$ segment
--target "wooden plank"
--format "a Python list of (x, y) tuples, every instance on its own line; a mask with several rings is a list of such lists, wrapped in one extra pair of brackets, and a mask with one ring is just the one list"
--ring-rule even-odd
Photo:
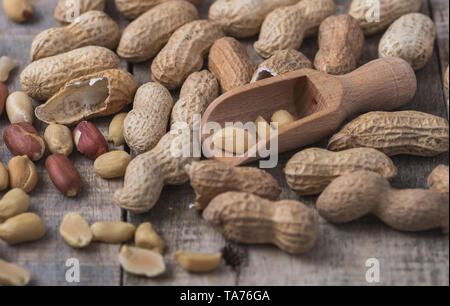
[[(81, 285), (119, 285), (121, 273), (118, 263), (117, 256), (120, 246), (94, 243), (85, 250), (76, 250), (71, 248), (63, 241), (58, 232), (59, 224), (64, 214), (70, 211), (76, 211), (82, 214), (90, 223), (99, 220), (121, 220), (121, 210), (113, 204), (111, 197), (114, 191), (121, 185), (121, 181), (107, 181), (96, 176), (93, 170), (93, 162), (75, 152), (70, 157), (83, 178), (83, 192), (75, 198), (71, 199), (62, 196), (54, 187), (47, 174), (44, 163), (45, 157), (37, 163), (40, 181), (36, 188), (31, 194), (31, 210), (42, 216), (47, 227), (47, 233), (43, 240), (12, 247), (0, 241), (0, 251), (1, 257), (24, 266), (30, 270), (33, 285), (71, 285), (66, 282), (65, 275), (67, 268), (65, 264), (67, 259), (74, 258), (79, 259)], [(16, 59), (17, 67), (13, 72), (7, 84), (11, 92), (21, 90), (19, 79), (20, 72), (29, 62), (29, 52), (31, 41), (40, 31), (57, 25), (51, 14), (58, 1), (39, 0), (33, 2), (36, 12), (31, 22), (24, 24), (17, 24), (9, 20), (0, 9), (0, 55), (6, 55)], [(0, 158), (5, 165), (12, 156), (2, 142), (0, 149)], [(92, 121), (104, 134), (107, 130), (109, 119), (101, 119)], [(9, 123), (6, 115), (2, 115), (0, 126), (2, 131)], [(35, 126), (42, 136), (45, 129), (45, 124), (36, 122)], [(108, 12), (112, 9), (108, 3)], [(122, 66), (126, 68), (126, 62)], [(39, 104), (34, 100), (35, 105)]]

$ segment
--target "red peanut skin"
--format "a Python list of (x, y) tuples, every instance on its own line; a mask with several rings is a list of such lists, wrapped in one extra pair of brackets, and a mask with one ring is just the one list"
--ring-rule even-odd
[[(73, 137), (78, 151), (85, 155), (90, 159), (94, 160), (101, 155), (108, 152), (108, 146), (106, 141), (104, 137), (96, 127), (91, 123), (87, 121), (81, 121), (76, 127), (73, 132)], [(79, 133), (79, 139), (77, 139)]]
[(19, 156), (26, 155), (33, 161), (39, 160), (43, 155), (45, 151), (45, 143), (36, 130), (31, 124), (24, 122), (12, 124), (6, 127), (3, 134), (3, 139), (6, 145), (12, 154)]
[(62, 154), (57, 153), (51, 155), (46, 159), (45, 164), (50, 178), (57, 189), (62, 193), (67, 196), (74, 196), (78, 194), (81, 190), (82, 186), (82, 181), (81, 177), (79, 173), (73, 164), (68, 158), (68, 157)]
[(7, 98), (9, 95), (8, 87), (4, 84), (5, 83), (0, 82), (0, 116), (3, 114)]

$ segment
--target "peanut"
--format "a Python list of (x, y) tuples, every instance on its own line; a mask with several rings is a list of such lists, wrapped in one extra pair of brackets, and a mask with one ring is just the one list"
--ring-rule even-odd
[(261, 197), (273, 200), (277, 199), (281, 192), (281, 189), (275, 179), (267, 172), (256, 168), (246, 167), (233, 167), (214, 161), (204, 161), (200, 162), (194, 162), (186, 168), (190, 181), (190, 183), (196, 194), (195, 208), (199, 210), (205, 209), (214, 197), (222, 193), (230, 191), (238, 191), (252, 193)]
[(415, 111), (400, 111), (398, 112), (370, 112), (358, 117), (346, 125), (336, 134), (329, 140), (328, 147), (331, 150), (336, 151), (359, 147), (368, 147), (377, 149), (390, 156), (401, 154), (407, 154), (421, 156), (434, 156), (449, 150), (449, 128), (447, 120), (439, 117), (424, 113)]
[(115, 146), (121, 146), (125, 144), (124, 131), (124, 122), (127, 115), (127, 113), (120, 113), (115, 115), (111, 121), (109, 126), (109, 130), (107, 140), (108, 142), (112, 142)]
[(1, 82), (0, 83), (0, 116), (2, 115), (5, 108), (5, 106), (7, 99), (9, 95), (9, 91), (7, 86)]
[(430, 58), (433, 52), (434, 42), (436, 35), (436, 27), (433, 21), (428, 16), (418, 13), (413, 13), (402, 16), (391, 25), (383, 36), (379, 44), (379, 58), (390, 57), (399, 57), (407, 61), (415, 71), (416, 70), (423, 68)]
[(88, 223), (84, 220), (82, 216), (75, 212), (69, 212), (64, 216), (60, 226), (59, 231), (61, 236), (66, 242), (66, 243), (75, 248), (84, 248), (88, 246), (91, 242), (93, 238), (93, 235)]
[(223, 92), (225, 92), (238, 87), (249, 83), (255, 68), (244, 46), (240, 42), (233, 38), (229, 37), (225, 37), (217, 40), (212, 46), (209, 55), (208, 68), (218, 80), (221, 86)]
[(14, 92), (7, 97), (6, 104), (6, 111), (9, 121), (13, 124), (15, 123), (26, 122), (33, 125), (34, 118), (34, 114), (33, 105), (31, 100), (26, 93), (22, 92)]
[(293, 71), (305, 68), (313, 68), (310, 60), (302, 53), (293, 49), (287, 49), (285, 50), (277, 51), (268, 59), (260, 64), (254, 74), (251, 83), (267, 78), (287, 73)]
[(88, 121), (84, 121), (79, 123), (73, 131), (73, 136), (74, 142), (78, 151), (94, 161), (100, 156), (108, 151), (108, 146), (106, 141), (104, 137), (94, 124)]
[(199, 253), (180, 251), (180, 250), (174, 253), (174, 258), (183, 269), (190, 272), (194, 272), (198, 273), (205, 272), (210, 272), (216, 270), (218, 267), (222, 258), (222, 254), (220, 253), (208, 254), (210, 253)]
[(166, 132), (171, 110), (173, 105), (172, 97), (169, 91), (163, 86), (157, 83), (150, 82), (143, 85), (139, 88), (136, 94), (134, 103), (133, 110), (129, 112), (124, 122), (124, 135), (127, 145), (137, 154), (142, 154), (154, 148)]
[(348, 13), (357, 19), (365, 35), (370, 35), (378, 33), (386, 28), (395, 20), (403, 15), (418, 11), (422, 4), (422, 0), (376, 0), (379, 2), (362, 0), (353, 0)]
[(262, 25), (258, 41), (254, 45), (255, 49), (262, 57), (267, 58), (271, 56), (277, 51), (290, 48), (295, 49), (299, 49), (306, 35), (316, 32), (321, 22), (327, 17), (335, 13), (336, 7), (333, 0), (302, 0), (296, 4), (276, 9), (268, 14)]
[(270, 201), (251, 194), (239, 192), (227, 192), (221, 194), (213, 199), (203, 213), (203, 218), (212, 224), (225, 238), (239, 243), (260, 244), (270, 243), (291, 254), (298, 254), (303, 253), (311, 249), (315, 244), (318, 234), (318, 219), (313, 211), (300, 202), (290, 200), (286, 200), (275, 202)]
[(127, 152), (123, 151), (112, 151), (102, 155), (95, 160), (94, 165), (94, 169), (96, 173), (103, 178), (108, 179), (123, 177), (125, 173), (127, 166), (131, 160), (131, 156)]
[(439, 166), (435, 168), (429, 176), (428, 179), (428, 185), (430, 189), (439, 192), (443, 194), (448, 198), (449, 198), (449, 167), (444, 165), (439, 165)]
[(178, 122), (185, 122), (192, 128), (194, 124), (193, 116), (197, 114), (202, 114), (207, 107), (219, 94), (219, 86), (216, 78), (207, 70), (203, 70), (201, 71), (192, 73), (184, 83), (181, 89), (179, 99), (173, 108), (171, 116), (171, 125), (172, 125)]
[(284, 110), (278, 110), (273, 114), (271, 118), (271, 122), (276, 123), (278, 123), (278, 128), (280, 129), (290, 124), (295, 121), (295, 119), (288, 111)]
[(118, 244), (126, 242), (133, 239), (136, 230), (135, 226), (129, 223), (123, 222), (97, 222), (91, 225), (91, 230), (93, 234), (93, 241), (97, 241), (114, 244)]
[(45, 164), (50, 178), (57, 189), (63, 194), (69, 197), (73, 197), (77, 195), (81, 190), (82, 186), (82, 182), (81, 177), (79, 173), (71, 161), (66, 156), (62, 154), (57, 153), (49, 156), (46, 160)]
[(8, 80), (10, 72), (14, 69), (15, 65), (14, 61), (10, 58), (5, 56), (1, 56), (0, 59), (0, 82), (5, 82)]
[(391, 188), (389, 182), (378, 173), (362, 170), (336, 178), (325, 190), (318, 199), (316, 204), (319, 214), (328, 221), (335, 223), (344, 223), (352, 221), (370, 213), (376, 216), (390, 227), (400, 231), (423, 231), (438, 228), (442, 228), (444, 232), (448, 234), (449, 224), (449, 211), (448, 198), (438, 192), (422, 189), (408, 189), (400, 190)]
[[(202, 115), (207, 106), (218, 96), (218, 85), (211, 73), (205, 70), (189, 76), (182, 88), (180, 94), (180, 99), (175, 105), (172, 114), (172, 131), (163, 136), (155, 148), (150, 151), (140, 155), (131, 161), (126, 170), (123, 188), (116, 191), (114, 201), (123, 208), (138, 213), (144, 213), (154, 207), (159, 198), (164, 185), (179, 185), (188, 182), (188, 176), (183, 168), (197, 158), (192, 155), (195, 146), (200, 151), (200, 144), (196, 142), (191, 143), (191, 139), (195, 137), (192, 131), (194, 124), (194, 115)], [(189, 156), (177, 153), (185, 143), (190, 144), (191, 151)], [(190, 135), (178, 135), (179, 125), (183, 128), (190, 127)]]
[(20, 78), (22, 89), (31, 97), (40, 100), (47, 100), (52, 96), (69, 81), (82, 76), (109, 69), (117, 68), (120, 61), (113, 51), (99, 46), (88, 46), (54, 56), (41, 59), (33, 62), (26, 67), (21, 73)]
[[(120, 12), (128, 19), (134, 19), (138, 17), (142, 14), (150, 10), (156, 6), (169, 1), (174, 1), (172, 0), (115, 0), (115, 3), (118, 10)], [(185, 0), (195, 5), (199, 4), (204, 0)]]
[(255, 121), (255, 125), (256, 125), (258, 139), (264, 140), (268, 138), (270, 138), (270, 136), (272, 129), (268, 122), (262, 117), (260, 116), (259, 115)]
[(30, 124), (25, 122), (18, 123), (12, 124), (6, 127), (3, 134), (3, 139), (5, 144), (12, 154), (17, 155), (27, 155), (31, 160), (36, 161), (40, 159), (43, 155), (45, 151), (45, 145), (44, 141), (40, 136), (34, 127)]
[(57, 124), (50, 124), (46, 129), (44, 133), (44, 138), (46, 142), (51, 153), (57, 153), (62, 154), (68, 156), (72, 153), (73, 149), (73, 141), (72, 134), (69, 128), (63, 125)]
[(132, 101), (138, 86), (136, 79), (128, 72), (116, 69), (110, 69), (71, 80), (67, 83), (52, 97), (44, 104), (37, 107), (35, 111), (36, 117), (40, 120), (50, 124), (54, 123), (67, 125), (71, 125), (87, 119), (107, 116), (117, 113)]
[(25, 154), (24, 156), (18, 156), (14, 157), (9, 161), (8, 165), (9, 179), (11, 188), (20, 188), (29, 193), (34, 189), (38, 182), (38, 175), (36, 167), (32, 161)]
[(140, 248), (152, 250), (161, 254), (163, 254), (165, 246), (165, 242), (157, 233), (154, 229), (151, 223), (142, 223), (137, 229), (135, 235), (135, 245)]
[(8, 188), (9, 184), (9, 176), (7, 168), (0, 162), (0, 191), (2, 191)]
[(331, 16), (325, 19), (321, 24), (319, 30), (319, 50), (315, 58), (314, 65), (316, 69), (331, 74), (338, 74), (336, 75), (346, 74), (352, 71), (357, 67), (357, 63), (362, 53), (364, 44), (364, 35), (357, 21), (351, 15), (340, 15), (338, 16)]
[(70, 51), (79, 48), (87, 46), (101, 46), (110, 49), (115, 49), (119, 43), (121, 32), (116, 22), (105, 13), (100, 11), (90, 11), (81, 15), (73, 20), (70, 25), (48, 29), (38, 34), (33, 40), (31, 45), (30, 56), (31, 62), (43, 58), (52, 56)]
[(191, 73), (198, 71), (202, 68), (205, 56), (216, 39), (217, 40), (225, 35), (217, 24), (204, 20), (197, 20), (189, 23), (176, 30), (166, 45), (156, 57), (152, 63), (151, 68), (153, 79), (171, 90), (178, 88)]
[(252, 0), (248, 1), (236, 0), (217, 0), (210, 6), (209, 13), (209, 19), (221, 25), (226, 34), (239, 38), (247, 38), (258, 34), (265, 17), (272, 11), (277, 8), (284, 6), (293, 5), (301, 0)]
[(22, 189), (16, 188), (6, 193), (0, 201), (0, 221), (4, 221), (10, 218), (25, 212), (28, 210), (30, 203), (30, 199), (27, 193), (25, 193)]
[(7, 286), (24, 286), (28, 284), (30, 280), (30, 276), (29, 272), (25, 269), (15, 264), (11, 263), (5, 261), (0, 259), (0, 284)]
[(76, 18), (82, 14), (92, 10), (99, 11), (103, 11), (105, 7), (105, 0), (59, 0), (56, 7), (54, 11), (54, 18), (58, 21), (63, 24), (72, 22)]
[(5, 13), (8, 17), (14, 21), (19, 22), (25, 22), (31, 19), (33, 15), (34, 10), (33, 7), (28, 0), (3, 0), (3, 8)]
[(41, 218), (37, 215), (33, 213), (22, 213), (6, 220), (4, 223), (0, 224), (0, 239), (11, 245), (19, 244), (20, 243), (38, 240), (42, 238), (46, 234), (46, 229), (44, 224)]
[(254, 135), (250, 133), (246, 130), (241, 128), (231, 127), (226, 127), (213, 134), (212, 141), (215, 147), (216, 148), (221, 149), (227, 152), (236, 154), (237, 155), (241, 155), (248, 151), (248, 149), (255, 145), (256, 139)]
[(397, 175), (397, 169), (390, 158), (383, 153), (374, 149), (368, 148), (359, 148), (351, 149), (339, 152), (331, 152), (324, 149), (316, 148), (311, 148), (302, 151), (294, 155), (288, 162), (284, 170), (289, 187), (296, 192), (302, 195), (313, 195), (321, 192), (338, 176), (354, 172), (358, 170), (368, 170), (376, 172), (380, 174), (384, 177), (390, 179)]
[(131, 62), (143, 62), (152, 58), (160, 51), (167, 42), (172, 34), (181, 26), (198, 18), (198, 12), (194, 5), (186, 1), (180, 1), (176, 0), (162, 3), (151, 9), (128, 25), (124, 30), (117, 52), (119, 56)]
[(119, 261), (123, 269), (128, 272), (133, 274), (146, 276), (147, 277), (155, 277), (160, 275), (164, 273), (166, 269), (163, 256), (155, 251), (139, 248), (131, 247), (124, 245), (121, 249), (119, 256)]

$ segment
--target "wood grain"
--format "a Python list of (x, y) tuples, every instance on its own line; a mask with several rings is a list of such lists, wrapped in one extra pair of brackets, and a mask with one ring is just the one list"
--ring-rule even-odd
[[(0, 242), (0, 257), (20, 264), (31, 270), (33, 285), (70, 285), (65, 280), (65, 261), (73, 256), (81, 261), (81, 285), (371, 285), (365, 280), (367, 258), (378, 258), (381, 270), (381, 282), (377, 285), (449, 285), (449, 239), (436, 231), (412, 234), (393, 231), (374, 218), (366, 217), (346, 225), (334, 226), (321, 219), (320, 237), (316, 246), (310, 253), (299, 256), (290, 256), (271, 246), (251, 246), (228, 243), (205, 222), (192, 206), (195, 196), (189, 184), (176, 187), (165, 187), (161, 197), (155, 208), (145, 215), (137, 215), (121, 211), (112, 201), (113, 192), (122, 184), (121, 180), (107, 181), (98, 178), (93, 171), (92, 162), (75, 152), (71, 157), (84, 179), (84, 190), (80, 196), (74, 199), (67, 199), (58, 193), (48, 178), (43, 160), (37, 162), (41, 181), (31, 195), (31, 209), (44, 217), (49, 232), (43, 240), (13, 247)], [(132, 276), (120, 270), (117, 258), (119, 247), (95, 243), (85, 250), (73, 250), (59, 237), (58, 228), (63, 215), (70, 210), (78, 211), (90, 222), (101, 220), (128, 220), (136, 225), (149, 220), (164, 238), (168, 246), (165, 255), (168, 272), (155, 280)], [(424, 0), (422, 12), (433, 17), (438, 26), (437, 49), (427, 65), (417, 73), (418, 87), (416, 96), (404, 109), (418, 110), (446, 117), (446, 110), (441, 76), (448, 61), (448, 0)], [(16, 59), (19, 65), (13, 72), (7, 84), (11, 92), (20, 89), (18, 78), (20, 72), (29, 62), (29, 50), (32, 39), (41, 31), (57, 25), (52, 16), (57, 0), (35, 0), (36, 15), (29, 24), (17, 24), (9, 20), (0, 8), (0, 55), (7, 55)], [(426, 178), (435, 166), (442, 163), (448, 165), (448, 153), (432, 158), (400, 156), (392, 158), (399, 169), (399, 175), (393, 182), (394, 187), (400, 188), (415, 187), (426, 187)], [(216, 272), (201, 275), (184, 272), (171, 257), (176, 250), (201, 251), (214, 252), (227, 246), (226, 259)], [(298, 199), (313, 207), (316, 197), (300, 197), (288, 188), (283, 173), (283, 167), (296, 150), (280, 155), (279, 165), (270, 171), (283, 188), (281, 199)], [(123, 62), (120, 67), (133, 72), (140, 84), (151, 81), (150, 62), (134, 65)], [(382, 34), (368, 37), (358, 67), (377, 58), (378, 43)], [(317, 52), (317, 39), (306, 39), (300, 50), (312, 60)], [(128, 22), (117, 14), (112, 0), (108, 0), (106, 10), (123, 28)], [(254, 64), (258, 65), (262, 60), (253, 49), (254, 38), (243, 41)], [(5, 165), (12, 156), (0, 140), (0, 159)], [(200, 7), (201, 18), (206, 18), (208, 9), (213, 0), (204, 0)], [(337, 0), (339, 13), (345, 13), (351, 0)], [(92, 120), (105, 133), (110, 118)], [(4, 114), (0, 122), (1, 132), (9, 122)], [(42, 135), (45, 128), (45, 124), (35, 124)], [(318, 146), (325, 146), (326, 142), (320, 142)], [(179, 93), (173, 92), (175, 100)]]

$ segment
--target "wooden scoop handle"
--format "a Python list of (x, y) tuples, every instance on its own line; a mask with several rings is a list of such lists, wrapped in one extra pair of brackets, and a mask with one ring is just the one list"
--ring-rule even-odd
[(406, 104), (414, 97), (417, 87), (417, 83), (415, 74), (409, 63), (399, 58), (390, 57), (373, 61), (346, 75), (336, 77), (344, 85), (344, 93), (341, 105), (346, 114), (346, 117), (355, 114), (373, 111), (391, 110), (402, 106)]

